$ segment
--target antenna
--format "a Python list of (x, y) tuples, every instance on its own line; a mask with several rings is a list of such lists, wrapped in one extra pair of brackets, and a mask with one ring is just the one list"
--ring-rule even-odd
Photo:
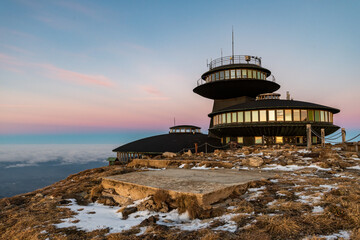
[(232, 61), (234, 64), (234, 30), (232, 25)]

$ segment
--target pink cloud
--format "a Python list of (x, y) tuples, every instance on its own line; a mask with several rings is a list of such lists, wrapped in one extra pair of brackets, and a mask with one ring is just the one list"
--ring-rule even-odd
[(132, 100), (165, 100), (170, 99), (164, 95), (161, 91), (157, 89), (152, 86), (148, 85), (138, 85), (138, 87), (141, 91), (146, 93), (151, 96), (137, 97)]

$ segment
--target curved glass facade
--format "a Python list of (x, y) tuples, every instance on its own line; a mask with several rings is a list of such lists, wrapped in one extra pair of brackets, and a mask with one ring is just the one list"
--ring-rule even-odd
[(258, 70), (248, 69), (232, 69), (228, 70), (225, 70), (216, 72), (208, 75), (205, 79), (206, 82), (218, 81), (222, 80), (241, 79), (255, 79), (266, 80), (266, 73)]
[(266, 109), (262, 110), (258, 110), (240, 111), (218, 114), (212, 117), (213, 122), (213, 126), (223, 124), (246, 123), (273, 122), (324, 122), (333, 123), (333, 115), (331, 112), (323, 110), (297, 109)]

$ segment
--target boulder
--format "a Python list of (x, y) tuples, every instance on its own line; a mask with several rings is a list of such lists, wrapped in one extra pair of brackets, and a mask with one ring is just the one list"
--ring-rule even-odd
[(168, 158), (172, 158), (176, 156), (178, 154), (171, 152), (164, 152), (162, 155), (163, 157)]
[(137, 207), (124, 207), (119, 210), (117, 211), (121, 213), (122, 213), (122, 219), (124, 219), (124, 220), (128, 218), (128, 214), (129, 215), (137, 211)]
[(191, 150), (188, 150), (188, 151), (183, 154), (190, 157), (192, 156), (192, 154)]
[(252, 158), (245, 159), (242, 161), (243, 165), (245, 165), (253, 167), (260, 167), (264, 162), (264, 160), (260, 157), (250, 157)]

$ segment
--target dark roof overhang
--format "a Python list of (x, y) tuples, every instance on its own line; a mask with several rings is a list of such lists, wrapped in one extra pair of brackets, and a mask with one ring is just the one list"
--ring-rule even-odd
[(170, 129), (183, 128), (189, 128), (198, 129), (202, 129), (200, 127), (192, 125), (178, 125), (170, 127)]

